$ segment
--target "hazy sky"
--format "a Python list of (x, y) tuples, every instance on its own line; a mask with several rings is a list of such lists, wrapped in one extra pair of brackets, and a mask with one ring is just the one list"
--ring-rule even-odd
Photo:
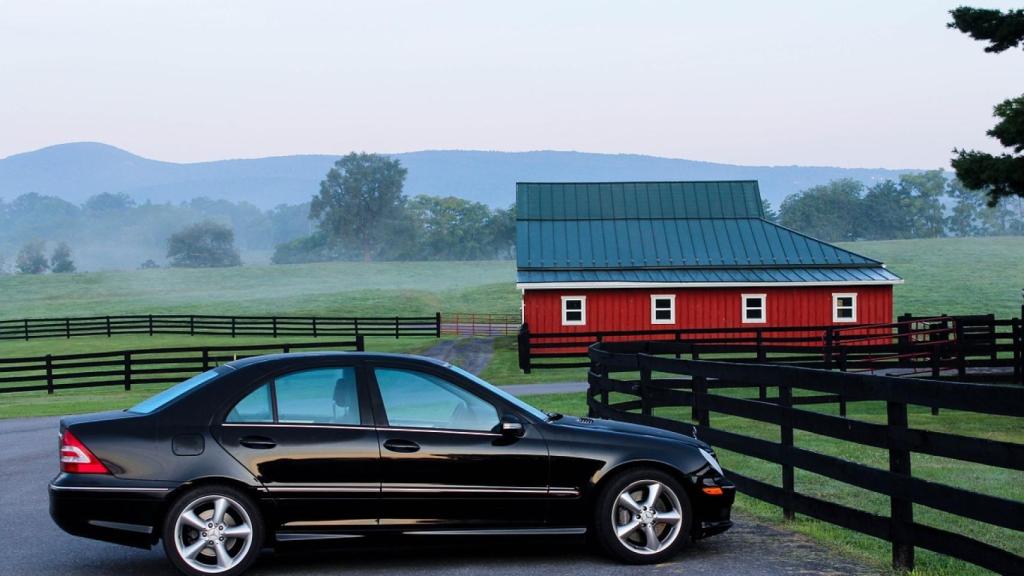
[(638, 153), (742, 164), (809, 164), (870, 167), (947, 167), (953, 146), (996, 149), (983, 132), (992, 125), (991, 108), (997, 101), (1024, 93), (1024, 50), (996, 55), (983, 53), (982, 44), (946, 27), (947, 11), (959, 3), (1006, 8), (1020, 3), (917, 1), (522, 1), (290, 1), (0, 0), (0, 157), (61, 142), (98, 140), (156, 159), (182, 161), (303, 153), (386, 152), (453, 148), (515, 151), (545, 149)]

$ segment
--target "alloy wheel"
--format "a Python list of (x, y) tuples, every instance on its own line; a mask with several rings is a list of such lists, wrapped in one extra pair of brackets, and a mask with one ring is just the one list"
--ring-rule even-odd
[(245, 558), (253, 542), (253, 530), (251, 518), (244, 508), (233, 499), (225, 496), (213, 494), (200, 497), (188, 504), (178, 516), (174, 528), (174, 543), (177, 553), (188, 566), (200, 572), (215, 574), (230, 570)]
[(680, 534), (683, 520), (682, 509), (678, 497), (670, 487), (660, 482), (652, 480), (640, 480), (630, 484), (620, 492), (612, 508), (612, 527), (619, 542), (633, 552), (646, 555), (655, 554), (671, 546)]

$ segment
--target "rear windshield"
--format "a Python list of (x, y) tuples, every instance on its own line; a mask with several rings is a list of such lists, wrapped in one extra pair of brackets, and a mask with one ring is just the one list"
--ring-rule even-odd
[(227, 367), (221, 367), (207, 371), (192, 377), (161, 392), (147, 399), (128, 409), (129, 412), (141, 414), (148, 414), (159, 409), (203, 384), (218, 377), (226, 371)]

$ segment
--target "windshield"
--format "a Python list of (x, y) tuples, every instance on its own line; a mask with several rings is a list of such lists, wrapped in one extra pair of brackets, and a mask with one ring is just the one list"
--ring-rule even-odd
[(471, 373), (454, 365), (449, 365), (450, 369), (467, 378), (497, 395), (540, 420), (544, 420), (548, 419), (548, 414), (531, 405), (524, 402), (515, 396), (491, 384)]
[(158, 409), (189, 392), (202, 384), (215, 378), (223, 372), (218, 368), (199, 374), (169, 388), (139, 403), (128, 410), (129, 412), (141, 414), (148, 414)]

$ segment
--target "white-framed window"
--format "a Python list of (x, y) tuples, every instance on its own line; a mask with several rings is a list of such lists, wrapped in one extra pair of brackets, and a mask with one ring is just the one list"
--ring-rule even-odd
[(676, 296), (673, 294), (652, 294), (650, 298), (651, 324), (675, 324), (675, 312)]
[(742, 323), (766, 323), (766, 294), (741, 294), (742, 316)]
[(561, 296), (562, 326), (581, 326), (586, 324), (586, 296)]
[(857, 293), (832, 293), (833, 322), (839, 323), (842, 322), (857, 322)]

